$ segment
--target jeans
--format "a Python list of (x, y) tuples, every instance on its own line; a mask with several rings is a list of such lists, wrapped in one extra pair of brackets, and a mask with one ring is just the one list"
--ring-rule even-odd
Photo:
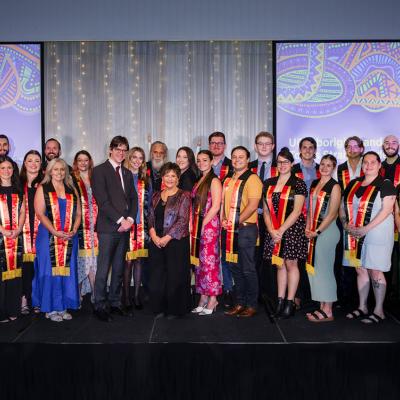
[(235, 284), (236, 304), (249, 307), (256, 308), (257, 306), (258, 290), (258, 280), (256, 268), (256, 261), (255, 256), (256, 244), (258, 233), (257, 225), (250, 225), (239, 228), (239, 235), (238, 264), (230, 263), (230, 268)]

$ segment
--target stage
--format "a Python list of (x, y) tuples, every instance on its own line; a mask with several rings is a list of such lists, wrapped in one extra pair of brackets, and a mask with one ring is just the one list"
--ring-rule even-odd
[(299, 311), (294, 318), (287, 320), (275, 320), (269, 316), (267, 308), (260, 307), (258, 315), (250, 320), (224, 316), (222, 308), (211, 316), (189, 315), (181, 319), (156, 318), (148, 309), (137, 311), (133, 318), (116, 316), (111, 323), (100, 322), (94, 317), (89, 304), (84, 304), (83, 309), (73, 313), (74, 320), (56, 323), (45, 319), (43, 315), (29, 316), (0, 326), (1, 368), (0, 399), (40, 397), (54, 399), (69, 398), (99, 399), (104, 398), (158, 398), (213, 399), (308, 398), (329, 399), (345, 398), (398, 399), (400, 394), (398, 375), (400, 364), (400, 321), (389, 312), (385, 323), (378, 325), (366, 325), (358, 321), (347, 321), (343, 310), (335, 309), (335, 322), (309, 323), (304, 316), (307, 309)]

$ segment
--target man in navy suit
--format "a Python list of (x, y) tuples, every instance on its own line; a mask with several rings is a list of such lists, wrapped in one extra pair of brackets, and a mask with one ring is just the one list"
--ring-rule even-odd
[[(109, 149), (109, 159), (102, 164), (94, 168), (92, 178), (93, 193), (98, 206), (98, 214), (96, 226), (99, 243), (99, 253), (97, 263), (97, 271), (95, 281), (95, 314), (101, 321), (108, 321), (112, 319), (110, 314), (125, 316), (130, 315), (121, 306), (121, 291), (125, 257), (129, 239), (129, 232), (137, 213), (138, 201), (131, 172), (122, 165), (129, 146), (127, 139), (122, 136), (117, 136), (112, 139)], [(112, 270), (110, 286), (108, 296), (106, 291), (108, 274), (111, 265)]]

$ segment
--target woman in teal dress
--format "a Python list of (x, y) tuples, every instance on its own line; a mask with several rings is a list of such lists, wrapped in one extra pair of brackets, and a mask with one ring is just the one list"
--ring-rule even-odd
[(333, 321), (332, 305), (337, 299), (336, 281), (334, 274), (335, 249), (340, 237), (339, 229), (336, 224), (341, 198), (341, 191), (338, 182), (331, 177), (337, 165), (337, 161), (335, 157), (329, 154), (322, 157), (319, 168), (321, 178), (313, 181), (310, 188), (309, 205), (306, 230), (306, 235), (309, 239), (309, 246), (306, 267), (308, 274), (311, 290), (312, 300), (320, 302), (320, 306), (318, 310), (307, 314), (308, 320), (312, 322), (320, 322)]
[(55, 322), (72, 319), (71, 315), (66, 309), (77, 309), (79, 305), (79, 296), (77, 274), (77, 262), (78, 238), (76, 234), (81, 220), (81, 211), (79, 198), (75, 190), (65, 161), (61, 159), (53, 159), (47, 166), (45, 176), (35, 195), (35, 211), (40, 221), (36, 243), (37, 255), (35, 261), (35, 274), (32, 298), (33, 306), (39, 307), (41, 311), (46, 313), (46, 317)]

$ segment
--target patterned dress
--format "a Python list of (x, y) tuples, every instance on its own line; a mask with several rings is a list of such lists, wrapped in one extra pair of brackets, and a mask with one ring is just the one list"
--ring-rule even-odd
[[(308, 249), (308, 240), (305, 234), (306, 221), (303, 212), (294, 224), (284, 233), (282, 238), (283, 252), (283, 258), (290, 260), (303, 259), (304, 261), (307, 257)], [(274, 247), (274, 243), (269, 233), (267, 231), (264, 247), (264, 258), (268, 260), (272, 259), (272, 254)], [(296, 184), (295, 191), (295, 195), (302, 195), (307, 197), (307, 188), (305, 182), (299, 179)], [(274, 192), (272, 195), (272, 202), (276, 214), (278, 214), (280, 196), (281, 192)]]
[[(199, 254), (199, 266), (195, 268), (195, 272), (196, 292), (203, 295), (210, 296), (216, 296), (222, 293), (220, 270), (220, 245), (219, 241), (220, 233), (220, 224), (219, 215), (217, 214), (209, 221), (205, 227), (200, 241)], [(209, 191), (203, 216), (208, 212), (212, 205), (211, 191)], [(192, 192), (192, 197), (196, 197), (197, 187), (195, 186)]]

